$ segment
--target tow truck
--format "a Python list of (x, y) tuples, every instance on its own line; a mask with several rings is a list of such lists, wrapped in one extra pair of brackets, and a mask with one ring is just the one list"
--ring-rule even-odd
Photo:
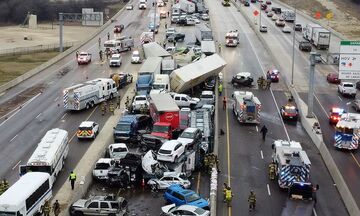
[(342, 114), (345, 113), (345, 110), (337, 107), (333, 107), (330, 111), (329, 120), (329, 124), (334, 125), (336, 125), (340, 119)]

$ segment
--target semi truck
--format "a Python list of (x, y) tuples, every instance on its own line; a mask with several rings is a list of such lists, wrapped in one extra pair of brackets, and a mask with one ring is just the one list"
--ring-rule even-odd
[(64, 108), (67, 110), (77, 110), (88, 109), (104, 101), (113, 99), (118, 94), (116, 84), (114, 80), (110, 78), (98, 78), (84, 83), (75, 85), (67, 88), (63, 90), (63, 98)]
[(316, 48), (321, 49), (328, 49), (330, 44), (330, 42), (331, 32), (330, 32), (321, 26), (317, 24), (315, 24), (309, 23), (311, 24), (306, 24), (306, 25), (303, 30), (303, 37), (315, 46)]
[(136, 85), (136, 90), (138, 94), (147, 94), (150, 92), (154, 78), (155, 74), (160, 74), (162, 58), (158, 57), (148, 57), (140, 69), (138, 73), (138, 77)]
[(194, 87), (200, 84), (210, 77), (217, 76), (220, 71), (226, 66), (226, 62), (216, 53), (212, 55), (204, 58), (192, 63), (186, 65), (180, 68), (173, 71), (170, 75), (170, 86), (173, 92), (181, 93)]
[(161, 72), (162, 74), (166, 74), (170, 75), (176, 68), (176, 63), (174, 59), (170, 58), (163, 58), (162, 61), (161, 68)]
[[(314, 192), (314, 188), (312, 184), (310, 183), (294, 182), (290, 188), (289, 189), (288, 194), (288, 198), (285, 205), (282, 210), (281, 216), (311, 216), (313, 215), (313, 211), (316, 201), (316, 192)], [(317, 191), (318, 189), (318, 185), (316, 189)]]
[(164, 92), (170, 92), (170, 84), (169, 75), (165, 74), (156, 74), (155, 77), (152, 87), (152, 90), (150, 91), (150, 95), (153, 94), (158, 94)]
[(257, 97), (251, 92), (247, 91), (234, 91), (233, 95), (232, 96), (235, 101), (233, 104), (233, 111), (235, 116), (240, 123), (252, 123), (259, 124), (260, 122), (260, 117), (261, 103)]
[(152, 132), (151, 134), (155, 136), (161, 137), (166, 139), (170, 139), (174, 138), (178, 131), (179, 127), (179, 112), (180, 110), (173, 99), (167, 92), (163, 94), (154, 94), (150, 95), (150, 103), (149, 107), (151, 116), (154, 123)]
[(199, 44), (203, 41), (213, 41), (213, 39), (212, 30), (206, 25), (202, 23), (197, 25), (196, 26), (195, 31), (196, 41), (197, 39), (197, 44)]
[(296, 15), (294, 11), (290, 10), (282, 10), (282, 17), (285, 19), (283, 20), (289, 22), (293, 22), (295, 21), (295, 17)]
[(195, 4), (192, 2), (185, 0), (179, 0), (178, 2), (180, 10), (183, 12), (190, 14), (194, 13), (196, 9)]
[(214, 54), (216, 51), (215, 42), (213, 41), (201, 41), (201, 52), (207, 56)]

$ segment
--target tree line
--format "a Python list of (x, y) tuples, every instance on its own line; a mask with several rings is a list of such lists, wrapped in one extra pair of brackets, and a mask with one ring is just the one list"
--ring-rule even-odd
[(103, 0), (73, 0), (61, 1), (39, 0), (0, 0), (0, 23), (5, 24), (22, 24), (27, 16), (28, 12), (37, 15), (37, 20), (41, 22), (42, 21), (50, 21), (58, 19), (58, 12), (81, 13), (82, 8), (94, 8), (94, 11), (103, 11), (106, 5), (104, 4)]

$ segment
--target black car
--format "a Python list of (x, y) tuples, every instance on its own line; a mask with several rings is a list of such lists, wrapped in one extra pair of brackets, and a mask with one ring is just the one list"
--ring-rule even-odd
[(176, 33), (168, 37), (168, 41), (171, 42), (177, 41), (176, 42), (180, 41), (184, 41), (185, 35), (184, 33)]
[(204, 83), (203, 88), (205, 90), (214, 90), (216, 82), (215, 78), (213, 77), (208, 78)]
[(256, 3), (256, 0), (251, 0), (252, 3)]
[(302, 29), (302, 25), (298, 23), (294, 25), (294, 30), (296, 31), (300, 31), (301, 33)]
[(357, 81), (356, 84), (356, 89), (360, 90), (360, 81)]
[(303, 51), (311, 52), (312, 48), (311, 43), (307, 41), (300, 41), (299, 44), (299, 48), (302, 52)]
[(232, 77), (231, 83), (234, 85), (241, 86), (250, 87), (252, 86), (253, 78), (250, 76), (245, 72), (246, 73), (239, 73), (236, 75)]
[(250, 5), (249, 1), (245, 1), (244, 4), (244, 6), (249, 7)]
[(166, 140), (166, 139), (159, 137), (154, 136), (150, 134), (143, 134), (141, 139), (140, 150), (144, 152), (145, 152), (151, 149), (151, 150), (158, 151), (162, 145)]
[(274, 11), (275, 14), (281, 14), (282, 11), (281, 8), (276, 7), (272, 7), (272, 9), (270, 10)]
[(267, 8), (267, 4), (262, 3), (261, 6), (261, 10), (266, 10)]

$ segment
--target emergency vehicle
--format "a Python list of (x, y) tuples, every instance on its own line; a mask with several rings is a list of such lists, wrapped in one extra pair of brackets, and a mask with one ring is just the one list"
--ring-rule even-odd
[(134, 39), (125, 37), (126, 36), (122, 36), (122, 37), (112, 40), (109, 40), (104, 42), (105, 52), (106, 52), (110, 51), (112, 54), (117, 53), (124, 52), (122, 51), (127, 51), (131, 50), (132, 47), (134, 47)]
[(118, 94), (116, 84), (114, 80), (109, 78), (98, 78), (84, 83), (75, 85), (64, 89), (63, 94), (63, 98), (64, 108), (68, 110), (77, 110), (88, 109), (104, 101), (114, 98)]
[(297, 107), (293, 104), (291, 103), (287, 103), (289, 104), (284, 105), (280, 108), (280, 112), (283, 119), (286, 120), (294, 120), (294, 121), (298, 119), (298, 111)]
[(333, 107), (330, 111), (329, 120), (329, 124), (337, 124), (340, 119), (341, 119), (341, 115), (345, 113), (345, 110), (337, 107)]
[(335, 141), (334, 145), (336, 148), (352, 150), (358, 149), (359, 142), (360, 136), (360, 114), (352, 113), (341, 114), (341, 118), (336, 125), (335, 137)]
[(93, 56), (89, 53), (85, 52), (80, 52), (80, 53), (77, 58), (78, 65), (85, 64), (89, 64), (91, 61), (91, 57)]
[(229, 32), (228, 32), (225, 37), (225, 42), (226, 46), (231, 46), (236, 47), (239, 43), (239, 34), (238, 30), (233, 30)]
[(26, 164), (19, 167), (19, 171), (21, 176), (28, 172), (44, 172), (50, 174), (50, 186), (53, 184), (60, 171), (62, 170), (69, 151), (68, 136), (68, 131), (56, 128), (48, 131), (42, 139), (33, 153)]
[(280, 188), (288, 188), (295, 182), (308, 182), (310, 174), (311, 163), (306, 153), (302, 148), (300, 143), (295, 141), (275, 140), (273, 144), (273, 149), (274, 151), (272, 157), (273, 162), (276, 164), (276, 174), (278, 179), (278, 183)]
[(255, 97), (253, 93), (248, 91), (234, 91), (233, 95), (231, 96), (234, 98), (235, 102), (233, 105), (233, 111), (236, 117), (240, 123), (256, 123), (256, 124), (260, 123), (260, 117), (261, 103), (257, 97)]

